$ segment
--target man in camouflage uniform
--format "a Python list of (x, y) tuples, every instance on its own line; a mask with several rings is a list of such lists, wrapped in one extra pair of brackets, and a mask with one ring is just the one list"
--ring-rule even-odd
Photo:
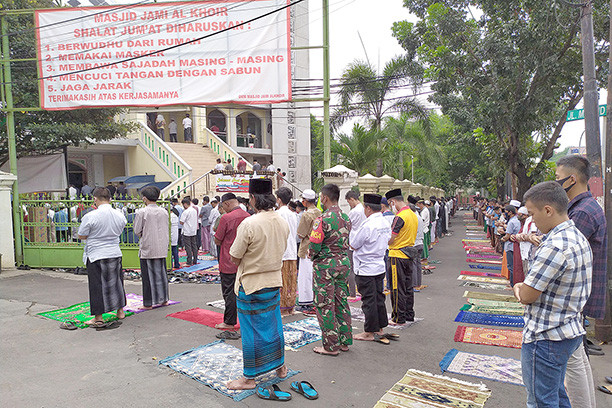
[(347, 351), (352, 342), (352, 334), (351, 317), (347, 299), (348, 293), (348, 285), (347, 281), (350, 268), (350, 263), (348, 255), (350, 224), (349, 218), (338, 206), (340, 192), (338, 186), (331, 184), (327, 184), (321, 190), (321, 201), (325, 211), (314, 223), (310, 238), (310, 257), (313, 262), (314, 303), (316, 308), (317, 316), (322, 333), (322, 341), (323, 347), (315, 347), (314, 351), (319, 354), (330, 355), (338, 355), (340, 350)]

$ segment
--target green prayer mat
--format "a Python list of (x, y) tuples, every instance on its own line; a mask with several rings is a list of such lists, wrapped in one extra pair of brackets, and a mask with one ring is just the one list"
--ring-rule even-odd
[(517, 303), (518, 305), (518, 301), (514, 295), (510, 295), (491, 293), (483, 292), (469, 291), (465, 291), (463, 297), (473, 299), (479, 299), (499, 301)]
[[(39, 313), (37, 315), (61, 322), (71, 321), (80, 322), (76, 325), (80, 328), (85, 328), (89, 326), (83, 323), (94, 318), (90, 313), (90, 302), (84, 302), (77, 304), (68, 307)], [(117, 320), (117, 316), (113, 311), (102, 315), (105, 322)], [(135, 313), (126, 311), (125, 314), (127, 317)]]
[(459, 310), (480, 313), (497, 314), (515, 316), (521, 316), (525, 313), (522, 308), (517, 308), (501, 306), (474, 305), (471, 304), (466, 304)]

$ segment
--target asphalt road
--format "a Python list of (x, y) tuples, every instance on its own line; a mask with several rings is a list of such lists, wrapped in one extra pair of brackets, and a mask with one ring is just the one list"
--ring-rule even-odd
[[(118, 329), (99, 332), (91, 329), (71, 331), (59, 330), (57, 322), (39, 317), (37, 313), (86, 301), (88, 297), (86, 277), (45, 270), (3, 271), (0, 275), (0, 357), (2, 372), (0, 379), (0, 406), (5, 407), (199, 407), (262, 407), (277, 404), (252, 396), (239, 403), (191, 379), (158, 364), (159, 360), (179, 352), (215, 341), (216, 329), (165, 316), (169, 313), (197, 307), (207, 308), (206, 303), (221, 298), (219, 284), (177, 284), (170, 287), (171, 298), (183, 303), (128, 317)], [(453, 222), (454, 234), (441, 240), (432, 253), (432, 259), (441, 260), (433, 274), (423, 276), (423, 283), (430, 286), (414, 296), (416, 314), (425, 320), (399, 332), (401, 340), (388, 345), (360, 341), (339, 357), (327, 357), (314, 354), (311, 349), (320, 342), (286, 353), (286, 362), (290, 368), (302, 371), (295, 379), (311, 381), (321, 394), (317, 401), (309, 401), (294, 393), (293, 400), (281, 405), (296, 407), (372, 407), (381, 396), (411, 368), (440, 374), (439, 361), (451, 348), (484, 354), (492, 354), (519, 359), (521, 350), (508, 348), (460, 343), (452, 341), (457, 325), (453, 320), (463, 303), (463, 289), (456, 279), (460, 270), (467, 267), (461, 243), (465, 229), (459, 215)], [(452, 377), (471, 382), (483, 382), (493, 391), (486, 407), (511, 408), (525, 406), (524, 387), (448, 373)], [(596, 384), (602, 384), (604, 375), (612, 375), (612, 345), (603, 345), (606, 356), (591, 358)], [(612, 397), (597, 391), (598, 407), (612, 407)], [(139, 282), (126, 281), (126, 292), (143, 293)], [(362, 331), (362, 323), (354, 322), (355, 331)], [(288, 390), (289, 382), (280, 383), (281, 389)], [(234, 346), (241, 347), (240, 341), (233, 341)], [(299, 320), (298, 315), (285, 320)]]

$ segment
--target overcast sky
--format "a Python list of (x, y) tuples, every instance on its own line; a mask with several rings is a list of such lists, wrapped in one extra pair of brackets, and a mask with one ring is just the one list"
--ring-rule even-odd
[[(393, 57), (402, 53), (402, 49), (392, 35), (391, 28), (394, 22), (404, 20), (416, 21), (416, 17), (412, 15), (403, 6), (403, 0), (330, 0), (330, 73), (332, 78), (339, 78), (347, 65), (355, 59), (365, 60), (366, 51), (371, 63), (376, 66), (383, 65)], [(318, 45), (322, 44), (321, 0), (310, 0), (310, 45)], [(559, 141), (561, 145), (560, 149), (570, 146), (577, 146), (584, 128), (584, 120), (566, 123)], [(322, 52), (317, 50), (311, 50), (310, 78), (322, 78)], [(605, 105), (606, 91), (600, 93), (600, 103)], [(313, 110), (314, 114), (318, 116), (322, 114), (322, 110)], [(350, 126), (345, 126), (342, 130), (346, 132), (350, 132)], [(360, 41), (359, 34), (363, 40), (363, 47)], [(583, 136), (582, 141), (583, 147), (585, 142)]]

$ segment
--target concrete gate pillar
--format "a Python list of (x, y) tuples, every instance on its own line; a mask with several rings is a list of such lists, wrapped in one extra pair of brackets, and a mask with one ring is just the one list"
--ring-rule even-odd
[(11, 268), (15, 266), (13, 231), (12, 217), (11, 194), (13, 183), (17, 180), (17, 176), (0, 171), (0, 231), (2, 231), (3, 237), (0, 241), (0, 254), (2, 254), (2, 269)]
[(355, 171), (341, 165), (337, 165), (329, 169), (322, 171), (322, 175), (326, 184), (332, 183), (337, 185), (340, 190), (340, 194), (339, 205), (342, 211), (348, 214), (350, 207), (344, 198), (346, 193), (353, 187), (357, 185), (357, 181), (358, 173)]

